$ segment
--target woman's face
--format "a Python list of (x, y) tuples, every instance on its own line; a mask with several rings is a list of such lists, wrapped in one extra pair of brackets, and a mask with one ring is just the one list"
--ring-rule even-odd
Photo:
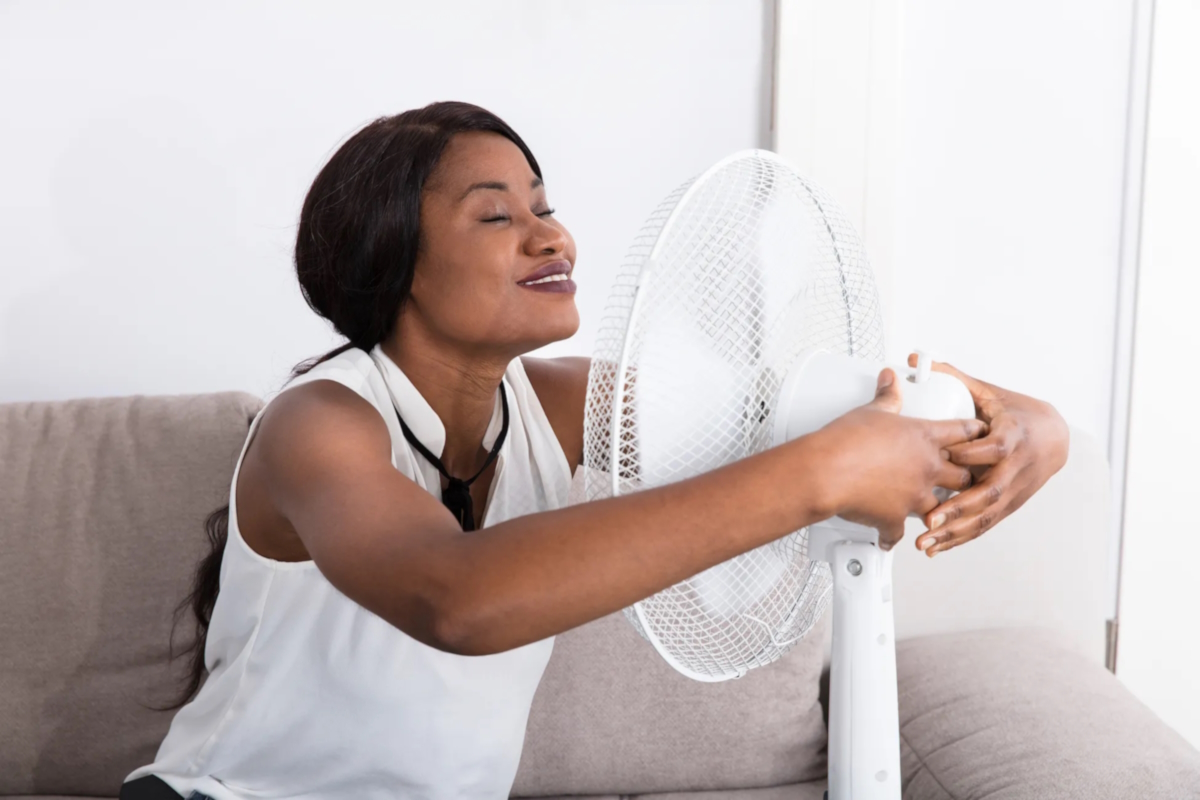
[[(505, 351), (515, 355), (574, 335), (580, 323), (571, 279), (576, 256), (574, 239), (554, 217), (544, 187), (517, 146), (496, 133), (473, 132), (455, 135), (447, 145), (421, 196), (421, 248), (416, 263), (411, 295), (402, 316), (412, 315), (438, 339), (449, 340), (467, 351)], [(568, 279), (556, 278), (530, 286), (530, 282), (549, 273), (563, 273)]]

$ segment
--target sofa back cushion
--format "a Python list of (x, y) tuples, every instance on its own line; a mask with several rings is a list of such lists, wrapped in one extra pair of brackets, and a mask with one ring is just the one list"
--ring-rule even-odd
[[(209, 513), (226, 503), (234, 464), (260, 400), (243, 392), (186, 396), (143, 396), (0, 405), (0, 676), (0, 794), (114, 795), (127, 772), (152, 760), (173, 715), (149, 708), (169, 702), (184, 670), (183, 658), (168, 666), (167, 656), (174, 608), (188, 590), (197, 560), (209, 549), (203, 523)], [(176, 645), (188, 643), (193, 632), (190, 613), (176, 635)]]
[[(778, 662), (732, 681), (707, 684), (690, 680), (669, 666), (618, 612), (559, 636), (532, 707), (520, 766), (513, 789), (513, 796), (618, 794), (735, 789), (795, 783), (825, 778), (826, 730), (819, 698), (819, 682), (830, 633), (828, 614)], [(588, 498), (584, 466), (573, 477), (568, 503), (574, 505)]]
[(758, 787), (825, 779), (826, 732), (818, 690), (829, 628), (829, 614), (778, 662), (729, 682), (700, 683), (677, 673), (618, 613), (560, 635), (532, 706), (521, 763), (513, 790), (513, 796), (620, 795)]

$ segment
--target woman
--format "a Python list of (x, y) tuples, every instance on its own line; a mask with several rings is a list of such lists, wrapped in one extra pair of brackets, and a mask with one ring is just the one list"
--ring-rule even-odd
[[(191, 685), (154, 762), (129, 775), (121, 798), (188, 796), (354, 798), (506, 797), (516, 770), (530, 703), (550, 653), (553, 635), (606, 615), (724, 560), (836, 513), (880, 528), (887, 547), (900, 539), (907, 514), (922, 514), (932, 529), (917, 540), (931, 555), (974, 537), (1022, 504), (1066, 461), (1065, 425), (1049, 405), (961, 376), (975, 396), (981, 420), (933, 422), (899, 417), (901, 398), (892, 370), (881, 372), (876, 399), (815, 433), (696, 478), (635, 494), (566, 508), (567, 488), (580, 462), (588, 359), (525, 359), (520, 355), (575, 333), (574, 242), (549, 205), (539, 165), (517, 133), (488, 111), (463, 103), (440, 103), (372, 122), (342, 146), (316, 178), (303, 206), (294, 256), (306, 301), (349, 342), (297, 372), (252, 423), (231, 483), (226, 533), (213, 518), (214, 552), (201, 567), (192, 600), (202, 625)], [(936, 486), (965, 491), (940, 507), (933, 496)]]

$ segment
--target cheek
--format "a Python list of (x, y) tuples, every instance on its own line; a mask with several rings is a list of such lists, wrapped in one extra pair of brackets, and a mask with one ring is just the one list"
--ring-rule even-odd
[(412, 296), (435, 325), (473, 337), (472, 333), (485, 333), (494, 326), (496, 320), (512, 313), (513, 289), (520, 289), (512, 283), (512, 267), (497, 246), (481, 246), (465, 237), (451, 246), (441, 246), (438, 259), (423, 259), (418, 263), (414, 277)]
[(508, 277), (509, 259), (504, 256), (509, 247), (501, 231), (491, 231), (471, 226), (454, 226), (430, 234), (425, 251), (430, 256), (426, 261), (429, 287), (458, 294), (494, 291), (495, 284)]

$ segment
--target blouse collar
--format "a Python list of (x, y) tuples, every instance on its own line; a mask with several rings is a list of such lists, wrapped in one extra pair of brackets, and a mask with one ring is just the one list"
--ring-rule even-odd
[[(431, 452), (441, 458), (445, 445), (445, 427), (437, 413), (394, 361), (385, 353), (380, 345), (376, 345), (369, 353), (380, 369), (395, 405), (404, 419), (405, 423), (420, 442)], [(490, 450), (499, 434), (503, 423), (503, 412), (498, 390), (494, 399), (493, 414), (484, 435), (482, 445), (484, 449)], [(511, 439), (511, 420), (515, 413), (515, 401), (511, 385), (503, 378), (510, 416), (510, 435)], [(501, 447), (502, 452), (507, 446), (507, 440)]]

